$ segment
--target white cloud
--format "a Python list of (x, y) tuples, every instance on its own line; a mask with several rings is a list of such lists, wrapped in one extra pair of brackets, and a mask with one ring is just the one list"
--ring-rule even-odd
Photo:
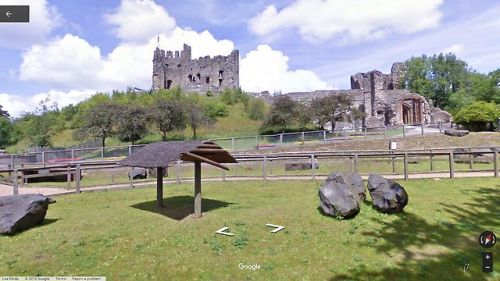
[(454, 44), (450, 46), (443, 49), (442, 52), (442, 53), (446, 54), (449, 53), (453, 53), (458, 56), (460, 57), (464, 52), (464, 45), (462, 44)]
[(66, 92), (51, 90), (45, 92), (36, 94), (30, 97), (25, 97), (4, 93), (0, 93), (0, 103), (3, 107), (3, 109), (7, 110), (12, 117), (18, 117), (26, 112), (33, 112), (39, 103), (49, 98), (51, 104), (55, 101), (60, 108), (71, 104), (75, 104), (88, 98), (97, 92), (93, 90), (83, 90), (81, 91), (73, 90)]
[(438, 8), (444, 0), (408, 0), (404, 1), (398, 0), (297, 0), (279, 11), (273, 4), (268, 7), (249, 21), (249, 29), (256, 34), (263, 37), (272, 37), (283, 32), (284, 30), (297, 29), (302, 38), (309, 41), (323, 41), (335, 38), (344, 43), (381, 38), (392, 32), (408, 34), (435, 27), (439, 24), (442, 15)]
[(156, 36), (161, 33), (169, 34), (176, 26), (175, 21), (162, 6), (157, 5), (154, 1), (148, 0), (123, 0), (117, 10), (110, 14), (105, 14), (105, 20), (110, 24), (116, 26), (115, 31), (116, 36), (123, 41), (141, 43), (146, 42), (154, 36)]
[(303, 91), (331, 88), (317, 76), (314, 72), (306, 70), (289, 70), (288, 63), (289, 58), (280, 51), (273, 50), (269, 45), (259, 45), (256, 49), (249, 52), (240, 62), (240, 83), (243, 90), (254, 92), (259, 92), (267, 90), (273, 92), (280, 91), (284, 92)]
[(4, 23), (0, 24), (0, 46), (10, 48), (21, 48), (29, 46), (34, 43), (43, 41), (51, 32), (55, 28), (62, 22), (62, 18), (55, 7), (48, 4), (47, 0), (9, 0), (8, 5), (30, 5), (30, 23)]

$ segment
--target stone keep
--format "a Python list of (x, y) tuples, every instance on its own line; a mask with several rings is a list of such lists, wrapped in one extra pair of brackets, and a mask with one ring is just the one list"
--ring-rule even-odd
[(216, 56), (212, 58), (209, 56), (203, 57), (193, 60), (191, 58), (191, 47), (185, 44), (182, 51), (165, 51), (158, 48), (154, 51), (152, 85), (153, 90), (164, 89), (171, 89), (175, 87), (179, 87), (187, 91), (203, 93), (208, 91), (219, 92), (226, 88), (239, 88), (239, 50), (232, 51), (228, 56)]

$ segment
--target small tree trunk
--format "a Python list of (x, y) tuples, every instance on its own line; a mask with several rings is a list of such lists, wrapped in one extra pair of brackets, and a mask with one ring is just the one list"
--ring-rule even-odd
[(106, 136), (103, 136), (102, 139), (102, 143), (101, 147), (104, 148), (105, 148), (105, 144)]
[(333, 119), (332, 121), (329, 122), (331, 122), (332, 132), (336, 131), (335, 130), (336, 123)]
[(162, 134), (162, 140), (165, 141), (166, 141), (167, 137), (166, 132), (163, 131)]
[(196, 128), (197, 127), (192, 127), (193, 133), (193, 139), (197, 139)]

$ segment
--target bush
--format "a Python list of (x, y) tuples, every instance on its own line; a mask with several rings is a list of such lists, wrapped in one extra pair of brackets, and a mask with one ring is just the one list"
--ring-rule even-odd
[(500, 106), (492, 102), (488, 103), (483, 101), (477, 101), (479, 102), (474, 102), (467, 106), (461, 109), (453, 116), (456, 123), (463, 125), (467, 129), (472, 131), (476, 131), (493, 130), (496, 122), (500, 116)]
[(205, 105), (205, 107), (208, 117), (212, 119), (216, 119), (219, 117), (224, 117), (229, 115), (229, 112), (226, 105), (224, 103), (216, 101), (217, 100), (208, 100)]
[(265, 118), (266, 114), (266, 109), (264, 100), (260, 99), (252, 98), (254, 99), (251, 99), (248, 106), (248, 110), (247, 110), (249, 118), (253, 120), (262, 120)]

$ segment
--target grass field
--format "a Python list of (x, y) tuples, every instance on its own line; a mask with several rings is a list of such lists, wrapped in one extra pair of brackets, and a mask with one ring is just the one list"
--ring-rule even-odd
[[(484, 230), (498, 230), (500, 226), (500, 182), (493, 178), (478, 179), (430, 180), (411, 180), (403, 183), (409, 195), (409, 204), (403, 213), (390, 215), (381, 214), (372, 209), (368, 203), (363, 206), (360, 214), (352, 220), (340, 220), (322, 215), (318, 209), (317, 191), (320, 182), (302, 181), (205, 183), (203, 188), (205, 216), (199, 220), (188, 216), (192, 210), (192, 186), (187, 184), (165, 186), (165, 209), (154, 208), (155, 188), (88, 193), (56, 197), (57, 203), (50, 206), (45, 222), (40, 226), (13, 236), (0, 236), (0, 275), (88, 275), (107, 276), (108, 280), (473, 280), (499, 280), (498, 271), (488, 275), (480, 272), (481, 250), (476, 238)], [(214, 234), (215, 230), (227, 225), (236, 236), (231, 237)], [(270, 223), (286, 226), (285, 230), (272, 235), (265, 223)], [(257, 271), (239, 269), (239, 263), (261, 265)], [(464, 273), (463, 266), (468, 263), (471, 268)], [(499, 256), (498, 246), (492, 250)]]

